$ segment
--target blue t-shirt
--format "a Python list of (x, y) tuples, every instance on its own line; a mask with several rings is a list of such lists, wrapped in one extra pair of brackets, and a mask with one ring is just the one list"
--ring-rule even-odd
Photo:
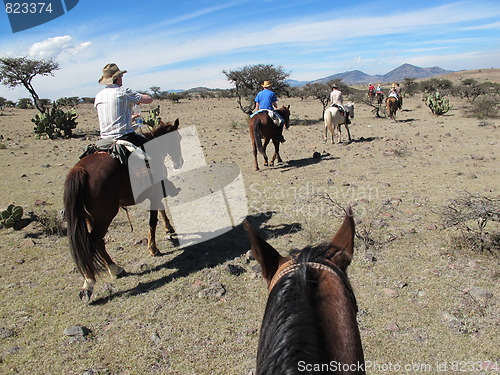
[(274, 110), (273, 105), (272, 103), (277, 102), (277, 98), (274, 92), (268, 89), (264, 89), (258, 93), (255, 99), (255, 103), (259, 103), (259, 109), (265, 109)]

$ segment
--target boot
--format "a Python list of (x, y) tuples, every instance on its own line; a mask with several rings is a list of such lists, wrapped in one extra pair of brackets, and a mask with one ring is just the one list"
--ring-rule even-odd
[(350, 115), (346, 115), (346, 119), (345, 124), (347, 125), (351, 124), (351, 122), (349, 116)]

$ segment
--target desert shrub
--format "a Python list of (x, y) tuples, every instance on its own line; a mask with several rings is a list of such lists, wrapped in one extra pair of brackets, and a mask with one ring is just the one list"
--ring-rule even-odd
[(419, 87), (421, 92), (430, 92), (439, 91), (443, 93), (448, 93), (452, 90), (453, 86), (453, 85), (452, 81), (445, 79), (431, 78), (431, 79), (419, 82)]
[(444, 228), (455, 228), (456, 232), (452, 236), (451, 244), (458, 248), (475, 250), (480, 252), (487, 251), (498, 254), (500, 249), (500, 232), (497, 225), (500, 221), (500, 198), (491, 198), (479, 195), (475, 195), (467, 193), (463, 196), (452, 200), (441, 211), (441, 220)]
[(64, 97), (57, 99), (56, 104), (60, 107), (67, 107), (71, 108), (77, 106), (80, 102), (80, 98), (78, 97)]
[(63, 138), (68, 138), (72, 136), (72, 132), (78, 124), (76, 120), (78, 116), (76, 114), (73, 110), (65, 112), (58, 107), (55, 103), (50, 110), (45, 113), (38, 114), (30, 120), (35, 123), (34, 131), (38, 138), (47, 137), (50, 139)]
[(466, 114), (470, 117), (480, 119), (490, 119), (499, 117), (499, 101), (498, 97), (491, 95), (485, 96), (480, 96), (469, 105), (465, 110)]
[(28, 98), (22, 98), (18, 100), (17, 105), (16, 103), (17, 108), (24, 109), (29, 109), (34, 108), (34, 105), (32, 99)]
[(66, 232), (64, 221), (61, 214), (56, 210), (44, 210), (33, 213), (33, 217), (40, 225), (42, 233), (46, 235), (50, 235), (65, 236)]

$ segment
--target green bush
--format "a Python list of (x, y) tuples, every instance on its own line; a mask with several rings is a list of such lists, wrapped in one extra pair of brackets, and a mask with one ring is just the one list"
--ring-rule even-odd
[(76, 114), (73, 110), (66, 112), (62, 111), (55, 103), (49, 112), (38, 114), (30, 120), (35, 123), (34, 131), (38, 138), (47, 137), (51, 139), (62, 138), (68, 138), (72, 136), (72, 132), (78, 124), (76, 120), (78, 116)]
[(422, 99), (429, 108), (433, 114), (437, 115), (441, 115), (449, 111), (452, 107), (447, 99), (438, 92), (440, 91), (437, 91), (432, 94), (424, 94), (423, 99)]

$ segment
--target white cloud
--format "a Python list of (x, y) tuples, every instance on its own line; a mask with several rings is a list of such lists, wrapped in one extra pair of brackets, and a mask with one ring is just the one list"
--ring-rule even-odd
[(47, 39), (41, 42), (34, 43), (28, 50), (28, 56), (32, 58), (56, 58), (63, 53), (67, 53), (71, 55), (75, 55), (85, 50), (91, 46), (92, 42), (84, 42), (79, 44), (75, 44), (71, 36), (67, 35), (63, 36), (58, 36)]

